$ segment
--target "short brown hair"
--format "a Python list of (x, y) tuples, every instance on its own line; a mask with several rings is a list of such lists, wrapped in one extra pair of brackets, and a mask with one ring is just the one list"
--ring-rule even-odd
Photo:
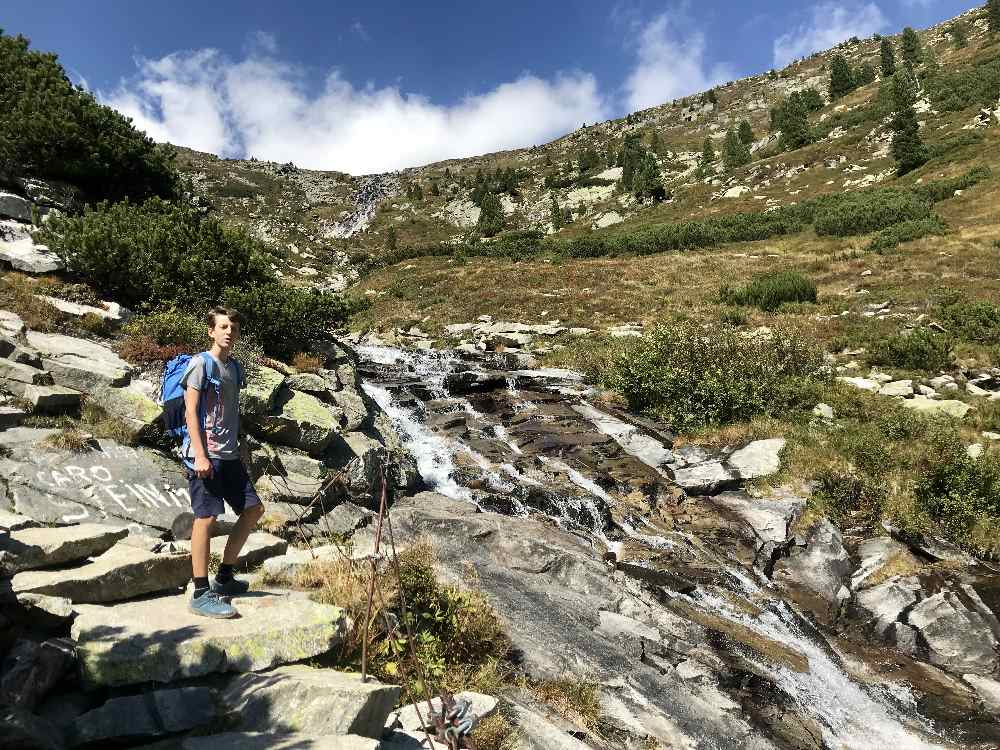
[(242, 317), (238, 310), (226, 307), (216, 306), (207, 313), (206, 321), (210, 329), (214, 329), (217, 316), (225, 316), (229, 318), (232, 323), (242, 325)]

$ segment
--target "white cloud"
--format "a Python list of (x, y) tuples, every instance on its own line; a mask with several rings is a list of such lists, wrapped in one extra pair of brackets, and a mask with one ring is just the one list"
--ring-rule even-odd
[(351, 24), (350, 30), (365, 42), (370, 41), (371, 37), (363, 23), (358, 19)]
[(628, 107), (632, 110), (645, 109), (688, 94), (709, 89), (715, 85), (732, 79), (735, 75), (727, 65), (719, 64), (709, 67), (705, 59), (706, 45), (704, 35), (697, 31), (683, 38), (665, 14), (659, 16), (642, 28), (639, 35), (638, 61), (625, 83)]
[(261, 53), (260, 45), (243, 60), (233, 61), (212, 49), (172, 54), (157, 60), (139, 60), (137, 76), (100, 99), (134, 119), (152, 138), (227, 156), (251, 155), (278, 161), (293, 161), (302, 166), (346, 171), (357, 174), (384, 171), (440, 160), (541, 143), (590, 122), (606, 119), (610, 114), (593, 75), (581, 72), (562, 74), (548, 81), (526, 73), (487, 92), (471, 95), (453, 105), (445, 106), (392, 86), (358, 88), (333, 71), (318, 93), (310, 92), (299, 69)]
[(811, 53), (828, 49), (845, 40), (855, 36), (865, 38), (886, 28), (889, 22), (879, 7), (874, 3), (843, 5), (830, 2), (813, 5), (807, 22), (776, 39), (772, 48), (775, 67), (783, 67), (795, 59), (807, 56)]

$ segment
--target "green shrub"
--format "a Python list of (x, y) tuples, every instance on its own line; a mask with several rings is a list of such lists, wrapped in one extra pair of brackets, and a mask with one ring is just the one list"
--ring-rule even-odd
[(259, 342), (267, 353), (279, 358), (290, 358), (297, 353), (311, 350), (315, 341), (324, 337), (331, 329), (345, 321), (351, 311), (350, 305), (342, 296), (317, 290), (295, 288), (274, 281), (258, 285), (227, 288), (223, 294), (224, 303), (239, 310), (244, 318), (243, 333)]
[(930, 202), (910, 191), (887, 188), (878, 190), (842, 194), (834, 201), (827, 201), (816, 210), (814, 225), (817, 235), (849, 236), (863, 234), (907, 221), (927, 218), (930, 213)]
[(959, 434), (952, 429), (940, 429), (930, 436), (927, 451), (921, 463), (915, 493), (919, 506), (960, 541), (980, 552), (974, 534), (978, 527), (986, 526), (995, 528), (1000, 519), (1000, 460), (994, 455), (988, 453), (977, 459), (970, 458)]
[(980, 300), (969, 302), (959, 302), (944, 306), (941, 313), (946, 325), (953, 336), (961, 340), (985, 344), (994, 344), (1000, 341), (1000, 306), (985, 300)]
[(146, 315), (138, 316), (123, 326), (122, 331), (127, 336), (146, 336), (160, 346), (177, 345), (188, 347), (193, 351), (204, 349), (208, 342), (207, 324), (200, 316), (175, 310), (162, 310)]
[(867, 247), (868, 251), (880, 253), (898, 247), (901, 243), (911, 241), (932, 235), (943, 235), (947, 230), (947, 226), (939, 216), (932, 215), (926, 218), (907, 221), (883, 229), (875, 235)]
[(13, 176), (22, 174), (66, 181), (80, 188), (92, 199), (119, 199), (128, 197), (139, 201), (151, 196), (170, 197), (177, 191), (177, 178), (173, 166), (174, 152), (171, 147), (157, 144), (133, 127), (130, 120), (111, 108), (98, 104), (91, 94), (72, 86), (55, 55), (30, 50), (28, 39), (3, 35), (0, 29), (0, 172)]
[(661, 326), (648, 338), (616, 343), (615, 348), (605, 360), (598, 375), (603, 384), (621, 393), (632, 409), (657, 415), (679, 430), (690, 430), (706, 425), (718, 425), (747, 420), (762, 414), (785, 414), (790, 410), (816, 404), (818, 386), (828, 378), (820, 351), (801, 339), (777, 332), (765, 335), (749, 335), (728, 327), (708, 331), (691, 323), (684, 322)]
[(786, 270), (767, 273), (755, 277), (743, 288), (733, 289), (725, 285), (719, 293), (723, 302), (734, 305), (755, 306), (765, 311), (776, 311), (783, 303), (794, 302), (815, 302), (817, 298), (817, 289), (815, 283), (800, 273)]
[(855, 468), (840, 466), (822, 468), (814, 478), (816, 485), (811, 498), (811, 502), (836, 521), (842, 522), (850, 518), (853, 522), (859, 514), (864, 520), (873, 521), (877, 519), (887, 498), (886, 483), (880, 478), (874, 478)]
[(79, 216), (61, 216), (51, 219), (43, 231), (45, 240), (66, 264), (67, 270), (84, 278), (102, 294), (138, 310), (147, 310), (162, 305), (172, 305), (187, 309), (201, 309), (217, 301), (221, 290), (227, 286), (261, 284), (272, 278), (263, 246), (242, 231), (225, 228), (213, 218), (205, 219), (196, 210), (154, 198), (138, 206), (127, 201), (114, 204), (101, 203)]
[(951, 365), (952, 340), (946, 335), (935, 333), (928, 329), (921, 328), (913, 331), (899, 334), (876, 342), (869, 348), (868, 357), (869, 364), (900, 368), (908, 370), (922, 370), (935, 371), (947, 368)]

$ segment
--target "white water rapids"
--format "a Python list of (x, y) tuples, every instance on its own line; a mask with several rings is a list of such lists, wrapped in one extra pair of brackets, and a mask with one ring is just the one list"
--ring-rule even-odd
[[(539, 455), (527, 458), (503, 424), (490, 415), (478, 413), (468, 399), (447, 394), (447, 375), (460, 361), (449, 353), (406, 352), (386, 347), (360, 347), (361, 358), (387, 369), (386, 383), (366, 382), (363, 387), (395, 424), (407, 449), (414, 457), (425, 483), (436, 492), (459, 500), (475, 502), (475, 493), (456, 480), (457, 458), (463, 455), (482, 470), (482, 478), (491, 491), (510, 496), (513, 513), (529, 512), (518, 498), (525, 492), (544, 487), (538, 476), (561, 475), (582, 492), (568, 496), (562, 488), (552, 488), (568, 506), (569, 513), (552, 518), (563, 525), (568, 517), (603, 519), (602, 507), (614, 508), (620, 501), (584, 473), (556, 457)], [(733, 563), (729, 567), (734, 586), (730, 594), (759, 602), (762, 597), (771, 603), (761, 614), (753, 615), (721, 596), (700, 588), (686, 598), (692, 605), (750, 629), (764, 637), (794, 649), (808, 659), (808, 670), (800, 673), (782, 665), (760, 664), (803, 714), (813, 717), (822, 727), (826, 746), (834, 750), (936, 750), (955, 746), (931, 739), (934, 730), (915, 711), (914, 701), (905, 688), (893, 690), (861, 685), (854, 681), (830, 654), (830, 647), (813, 633), (804, 633), (790, 605), (773, 599), (753, 577), (757, 575)], [(401, 406), (396, 392), (405, 392), (408, 405), (414, 394), (391, 380), (401, 370), (436, 399), (453, 401), (455, 409), (492, 424), (492, 435), (509, 449), (510, 459), (495, 464), (460, 439), (443, 436), (421, 422), (422, 407)], [(625, 452), (667, 476), (662, 467), (672, 459), (671, 450), (634, 426), (605, 413), (578, 397), (566, 394), (571, 407), (603, 434), (613, 438)], [(624, 519), (617, 524), (619, 536), (652, 549), (669, 550), (679, 542), (641, 533)], [(560, 379), (556, 371), (548, 371), (543, 381), (551, 380), (551, 392), (584, 394), (577, 377)], [(598, 523), (588, 531), (605, 546), (620, 555), (623, 543), (610, 539)], [(522, 417), (533, 412), (535, 406), (514, 403), (511, 410)], [(508, 383), (511, 396), (517, 396), (517, 383), (526, 373), (516, 373)], [(534, 461), (541, 473), (524, 471), (525, 462)]]

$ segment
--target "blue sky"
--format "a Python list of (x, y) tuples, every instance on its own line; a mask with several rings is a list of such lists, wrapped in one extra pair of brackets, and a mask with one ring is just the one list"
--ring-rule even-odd
[(0, 5), (0, 29), (29, 36), (36, 48), (55, 51), (72, 75), (155, 137), (227, 156), (253, 155), (313, 167), (365, 173), (544, 142), (588, 122), (614, 117), (735, 78), (758, 73), (856, 34), (895, 33), (905, 25), (924, 27), (974, 6), (967, 0), (860, 0), (702, 2), (550, 0), (546, 2), (404, 2), (385, 0), (356, 3), (309, 0), (281, 3), (176, 0), (170, 4), (77, 0), (73, 2), (8, 2)]

